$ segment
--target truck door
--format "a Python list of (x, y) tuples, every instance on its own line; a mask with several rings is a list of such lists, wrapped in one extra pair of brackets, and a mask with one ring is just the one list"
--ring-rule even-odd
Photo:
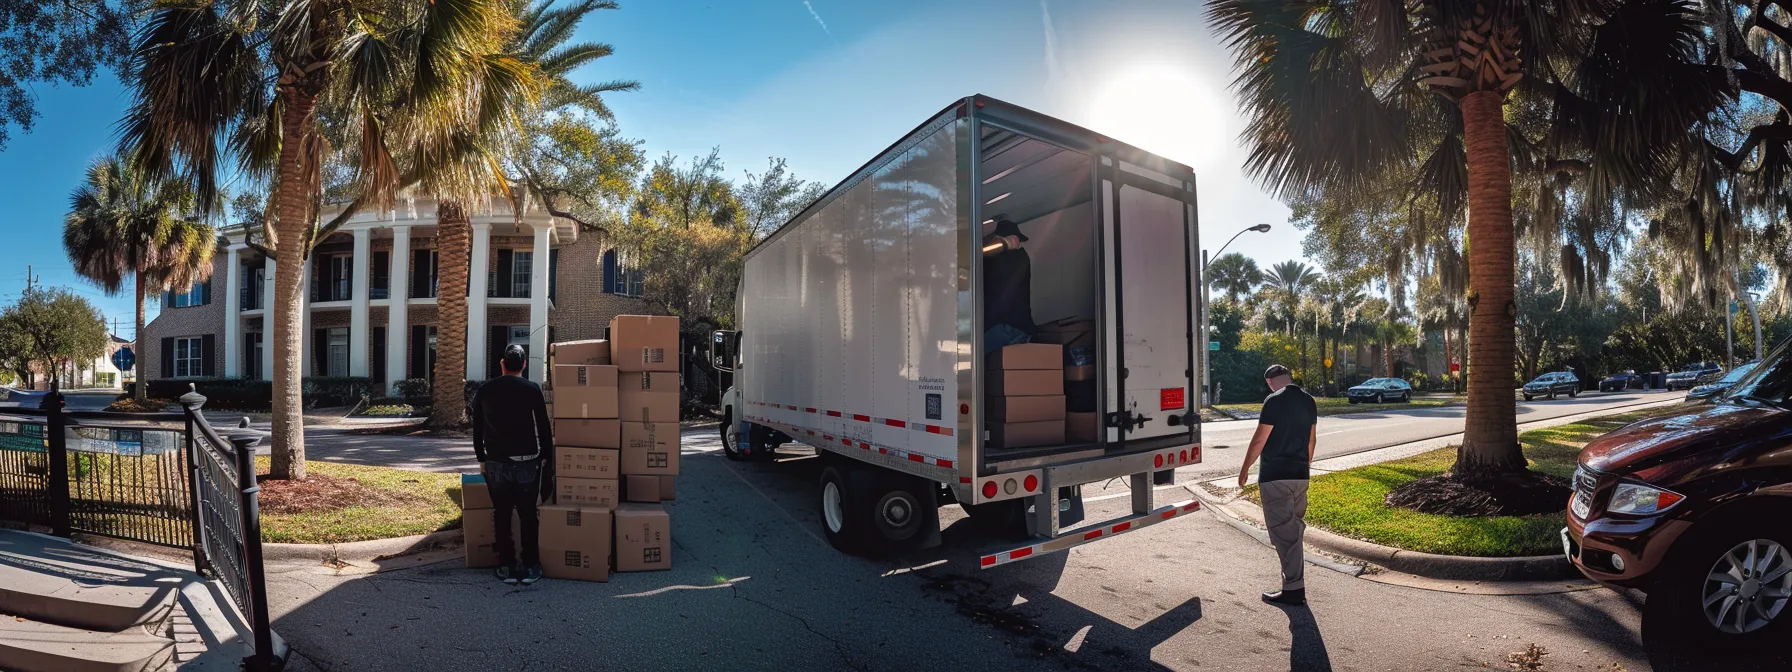
[(1179, 435), (1195, 440), (1193, 414), (1198, 397), (1193, 336), (1197, 325), (1192, 264), (1196, 235), (1193, 184), (1111, 157), (1101, 157), (1099, 171), (1106, 288), (1106, 380), (1104, 421), (1109, 442), (1123, 442), (1114, 448), (1125, 449), (1124, 442)]

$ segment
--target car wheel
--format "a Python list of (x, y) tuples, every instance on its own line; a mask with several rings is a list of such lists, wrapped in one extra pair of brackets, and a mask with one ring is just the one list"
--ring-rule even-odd
[(1522, 396), (1524, 396), (1524, 400), (1528, 402), (1533, 400), (1533, 396), (1529, 394), (1526, 394)]
[(1358, 399), (1354, 397), (1349, 397), (1347, 402), (1351, 405), (1355, 405), (1359, 403)]
[(1773, 530), (1754, 525), (1727, 523), (1717, 532), (1695, 538), (1685, 551), (1678, 553), (1665, 578), (1665, 584), (1656, 590), (1664, 600), (1662, 615), (1673, 620), (1681, 631), (1691, 634), (1698, 641), (1720, 649), (1758, 649), (1792, 634), (1792, 560), (1792, 539), (1782, 530)]
[(1555, 389), (1551, 388), (1547, 394), (1547, 400), (1555, 400), (1557, 394)]
[(1374, 403), (1379, 404), (1384, 403), (1384, 398), (1382, 394), (1378, 393), (1374, 399)]
[(1400, 401), (1403, 403), (1411, 403), (1411, 393), (1410, 391), (1403, 394)]
[(1568, 397), (1572, 398), (1576, 397), (1578, 393), (1578, 388), (1570, 389), (1568, 393)]

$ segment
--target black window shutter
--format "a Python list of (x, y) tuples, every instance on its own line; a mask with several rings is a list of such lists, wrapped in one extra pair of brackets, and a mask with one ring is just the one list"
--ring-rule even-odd
[(327, 271), (326, 258), (320, 255), (313, 258), (309, 289), (311, 301), (316, 302), (323, 300), (320, 292), (320, 288), (322, 284), (319, 276)]
[(170, 291), (164, 291), (161, 295), (161, 305), (163, 309), (173, 308), (173, 293)]
[(617, 257), (615, 249), (612, 249), (605, 252), (603, 259), (603, 291), (607, 293), (616, 293), (617, 268)]
[(370, 374), (373, 379), (378, 381), (393, 382), (386, 379), (386, 327), (374, 327), (372, 331), (371, 356), (371, 367)]
[(487, 378), (495, 378), (503, 374), (500, 365), (502, 357), (508, 346), (509, 326), (495, 325), (488, 328), (487, 374)]
[(409, 293), (411, 298), (424, 298), (428, 296), (428, 284), (430, 267), (428, 250), (417, 250), (412, 252), (412, 262), (410, 270)]
[(550, 301), (554, 301), (557, 296), (557, 276), (559, 249), (552, 249), (550, 252), (548, 269), (549, 277), (549, 297)]
[(213, 377), (217, 376), (215, 359), (216, 349), (215, 335), (211, 334), (202, 335), (201, 342), (202, 366), (202, 375), (206, 377)]
[(410, 378), (430, 378), (427, 361), (427, 325), (415, 325), (411, 327), (410, 358)]
[(377, 289), (389, 289), (390, 283), (390, 251), (375, 252), (372, 260), (372, 269), (371, 273), (373, 277), (369, 286), (370, 290)]
[(163, 378), (170, 378), (174, 377), (174, 339), (171, 337), (161, 339), (161, 373)]
[(210, 305), (212, 302), (212, 281), (208, 279), (202, 283), (202, 300), (200, 305)]
[(497, 297), (510, 298), (514, 296), (513, 286), (514, 250), (506, 249), (500, 249), (498, 252), (495, 288)]
[(328, 353), (328, 329), (314, 329), (313, 342), (313, 376), (325, 376), (329, 375), (327, 364), (329, 360)]

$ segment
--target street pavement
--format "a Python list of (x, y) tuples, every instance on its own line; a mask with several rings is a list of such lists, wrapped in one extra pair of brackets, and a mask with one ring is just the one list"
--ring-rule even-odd
[[(1735, 661), (1675, 648), (1672, 637), (1644, 634), (1642, 598), (1576, 581), (1529, 587), (1543, 595), (1487, 595), (1484, 586), (1409, 587), (1308, 566), (1310, 609), (1285, 609), (1260, 603), (1256, 594), (1277, 582), (1273, 550), (1204, 512), (1061, 553), (987, 570), (978, 569), (977, 556), (1006, 547), (973, 534), (957, 506), (943, 507), (944, 545), (894, 560), (876, 561), (839, 554), (823, 541), (815, 500), (821, 459), (804, 450), (789, 450), (775, 462), (735, 463), (722, 458), (714, 429), (687, 428), (677, 501), (672, 504), (674, 570), (613, 575), (609, 584), (545, 580), (534, 587), (514, 588), (452, 562), (369, 575), (340, 575), (331, 568), (305, 565), (271, 567), (270, 603), (276, 630), (294, 646), (293, 670), (521, 669), (738, 670), (1086, 669), (1091, 670), (1377, 670), (1510, 669), (1508, 656), (1541, 646), (1543, 670), (1785, 669), (1789, 661)], [(1087, 492), (1090, 520), (1124, 516), (1130, 500), (1119, 483)], [(1155, 495), (1160, 503), (1189, 498), (1183, 486), (1163, 486)]]

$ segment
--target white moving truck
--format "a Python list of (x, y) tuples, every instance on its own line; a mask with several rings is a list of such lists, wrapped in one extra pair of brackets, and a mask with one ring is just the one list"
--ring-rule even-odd
[[(734, 459), (764, 456), (784, 442), (807, 443), (825, 460), (818, 496), (825, 535), (840, 550), (873, 554), (898, 553), (939, 539), (938, 505), (957, 501), (980, 527), (1030, 535), (1031, 544), (981, 558), (986, 568), (1111, 537), (1197, 510), (1193, 500), (1160, 507), (1153, 503), (1153, 473), (1200, 462), (1200, 427), (1194, 405), (1205, 348), (1196, 348), (1204, 296), (1197, 289), (1196, 179), (1190, 168), (1060, 120), (980, 95), (959, 100), (863, 166), (747, 253), (737, 301), (738, 332), (716, 332), (711, 359), (733, 379), (722, 398), (724, 450)], [(1007, 378), (988, 354), (1014, 331), (984, 321), (993, 301), (1013, 301), (1013, 292), (993, 293), (984, 266), (1018, 242), (990, 238), (1000, 221), (1015, 224), (1030, 262), (1030, 311), (1043, 332), (1034, 338), (1066, 344), (1066, 356), (1081, 358), (1064, 368), (1066, 416), (1087, 424), (1047, 443), (1005, 440), (993, 407), (1006, 395), (1028, 394), (1024, 380), (1056, 384), (1055, 373)], [(1133, 513), (1120, 519), (1065, 529), (1081, 511), (1079, 485), (1129, 476)]]

